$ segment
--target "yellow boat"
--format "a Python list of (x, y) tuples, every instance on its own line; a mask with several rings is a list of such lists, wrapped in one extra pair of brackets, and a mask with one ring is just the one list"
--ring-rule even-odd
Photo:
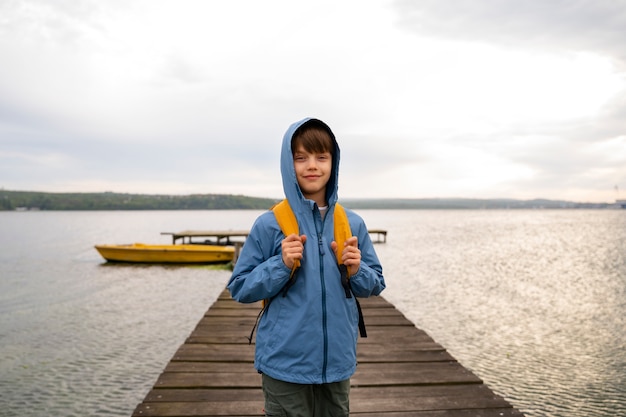
[(193, 244), (182, 244), (168, 245), (135, 243), (133, 244), (111, 245), (94, 245), (98, 251), (107, 261), (116, 262), (145, 263), (165, 263), (188, 264), (225, 263), (232, 261), (234, 257), (235, 248), (231, 246), (217, 245)]

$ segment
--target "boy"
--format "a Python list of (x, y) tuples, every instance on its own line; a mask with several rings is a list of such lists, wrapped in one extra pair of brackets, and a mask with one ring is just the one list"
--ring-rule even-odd
[[(281, 170), (284, 192), (298, 222), (300, 233), (284, 236), (272, 211), (262, 214), (255, 222), (235, 266), (228, 288), (234, 300), (246, 303), (269, 299), (269, 303), (258, 324), (255, 355), (255, 367), (262, 375), (266, 416), (349, 416), (350, 378), (356, 370), (356, 353), (358, 314), (355, 297), (348, 298), (341, 281), (335, 250), (333, 215), (337, 198), (339, 158), (340, 152), (334, 135), (328, 126), (320, 120), (307, 118), (291, 125), (284, 136), (281, 153)], [(349, 271), (351, 292), (356, 296), (363, 297), (380, 294), (385, 287), (382, 269), (363, 221), (356, 213), (346, 209), (353, 236), (347, 241), (340, 255)], [(297, 259), (301, 264), (290, 281), (291, 270)]]

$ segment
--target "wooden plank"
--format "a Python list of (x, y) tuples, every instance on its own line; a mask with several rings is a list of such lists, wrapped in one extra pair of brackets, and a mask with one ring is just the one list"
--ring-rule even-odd
[[(387, 363), (373, 364), (360, 364), (357, 372), (352, 379), (352, 385), (357, 386), (406, 385), (433, 385), (440, 384), (481, 383), (482, 381), (472, 373), (468, 371), (455, 361), (450, 362), (404, 363), (397, 363), (393, 366)], [(249, 372), (234, 372), (230, 370), (225, 372), (165, 372), (161, 374), (154, 387), (171, 388), (248, 387), (260, 387), (261, 377), (249, 367)], [(381, 365), (376, 367), (372, 365)]]
[[(427, 385), (415, 387), (405, 386), (379, 387), (351, 387), (351, 399), (358, 401), (363, 399), (385, 397), (392, 399), (400, 399), (408, 397), (453, 397), (457, 398), (466, 397), (488, 397), (494, 394), (483, 384), (472, 384), (466, 385), (460, 384), (458, 385)], [(262, 393), (257, 389), (231, 389), (227, 388), (221, 389), (184, 389), (180, 388), (174, 389), (162, 388), (164, 389), (153, 390), (146, 396), (146, 400), (153, 402), (166, 402), (179, 401), (183, 402), (202, 401), (214, 401), (235, 400), (249, 401), (262, 399)]]
[[(381, 296), (361, 301), (368, 330), (368, 338), (359, 338), (357, 350), (358, 364), (357, 371), (351, 380), (351, 415), (359, 416), (424, 417), (519, 417), (524, 415), (482, 383), (480, 378), (465, 368), (427, 334), (416, 327)], [(134, 411), (133, 416), (172, 417), (197, 416), (263, 416), (263, 399), (260, 375), (253, 369), (254, 347), (247, 339), (260, 309), (260, 303), (246, 304), (235, 303), (225, 290), (201, 319), (194, 330), (167, 365), (152, 389)]]
[(171, 417), (192, 416), (201, 417), (224, 416), (263, 416), (263, 405), (262, 401), (236, 401), (228, 400), (226, 401), (202, 402), (188, 402), (142, 403), (134, 411), (133, 416), (158, 417)]
[(207, 402), (230, 401), (263, 401), (262, 391), (256, 388), (246, 389), (222, 388), (224, 389), (185, 389), (181, 388), (171, 389), (166, 388), (162, 389), (155, 389), (149, 392), (144, 401), (155, 402)]
[[(457, 386), (427, 386), (414, 388), (408, 387), (372, 388), (353, 388), (351, 392), (351, 402), (371, 406), (371, 402), (384, 398), (388, 403), (385, 407), (386, 411), (426, 408), (431, 402), (447, 402), (447, 407), (479, 407), (489, 403), (498, 406), (507, 407), (502, 397), (495, 396), (487, 389), (480, 385), (459, 385)], [(235, 401), (256, 401), (262, 405), (262, 394), (260, 390), (250, 389), (162, 389), (151, 391), (145, 399), (154, 402), (212, 402)], [(354, 413), (359, 412), (360, 408), (366, 407), (352, 407)], [(448, 398), (453, 398), (456, 403), (450, 402)], [(404, 400), (409, 398), (408, 402)]]
[(231, 388), (261, 388), (261, 376), (255, 372), (241, 373), (243, 372), (215, 372), (207, 373), (191, 372), (187, 373), (181, 372), (164, 372), (158, 378), (154, 388), (218, 388), (222, 387)]
[[(157, 402), (140, 404), (132, 416), (161, 417), (170, 417), (193, 416), (202, 417), (225, 416), (237, 416), (241, 417), (252, 416), (263, 416), (263, 401), (228, 400), (224, 401), (202, 402), (167, 402), (161, 403)], [(506, 406), (500, 408), (486, 407), (479, 404), (467, 404), (468, 408), (460, 409), (455, 408), (447, 409), (441, 406), (439, 398), (435, 398), (430, 401), (422, 403), (415, 401), (410, 410), (403, 410), (399, 407), (389, 406), (388, 410), (369, 412), (362, 407), (351, 407), (350, 416), (385, 417), (524, 417), (520, 411)], [(454, 407), (459, 405), (449, 405)]]
[(230, 363), (243, 362), (247, 362), (252, 363), (254, 359), (254, 346), (245, 344), (192, 344), (184, 343), (174, 355), (172, 361), (193, 361), (224, 362)]
[[(200, 402), (176, 402), (141, 404), (135, 411), (135, 416), (160, 417), (169, 417), (192, 416), (201, 417), (224, 416), (263, 416), (263, 401), (230, 401)], [(439, 405), (439, 397), (422, 403), (415, 401), (415, 405), (409, 410), (402, 410), (402, 407), (395, 407), (391, 404), (382, 411), (369, 412), (363, 407), (351, 407), (350, 416), (356, 416), (361, 415), (369, 417), (375, 416), (386, 417), (510, 417), (523, 417), (522, 413), (509, 407), (496, 408), (484, 407), (469, 401), (468, 408), (460, 409), (455, 408), (447, 409)], [(368, 402), (366, 406), (372, 406)]]
[(463, 367), (457, 361), (448, 361), (444, 362), (408, 362), (386, 363), (359, 363), (358, 370), (352, 378), (352, 385), (359, 386), (412, 385), (428, 385), (470, 383), (481, 383), (482, 381), (475, 375)]
[[(236, 344), (240, 343), (247, 344), (255, 321), (247, 322), (234, 322), (231, 325), (224, 321), (220, 321), (220, 325), (198, 326), (185, 343), (216, 344), (224, 343), (231, 344)], [(382, 337), (386, 338), (387, 343), (402, 345), (409, 343), (418, 346), (429, 346), (430, 348), (443, 349), (440, 345), (435, 342), (426, 334), (416, 329), (412, 334), (401, 328), (390, 326), (383, 328), (378, 328), (367, 326), (368, 337), (359, 339), (359, 344), (365, 345), (374, 344), (381, 344), (377, 341)]]
[(217, 372), (224, 373), (228, 372), (235, 373), (239, 372), (244, 373), (251, 373), (252, 366), (252, 362), (186, 362), (172, 361), (164, 368), (164, 373), (170, 373), (179, 372), (188, 373), (193, 372), (206, 373)]

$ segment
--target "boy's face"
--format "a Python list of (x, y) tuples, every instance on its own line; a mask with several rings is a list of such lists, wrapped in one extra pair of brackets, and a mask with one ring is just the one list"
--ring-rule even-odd
[(330, 178), (332, 170), (332, 156), (330, 152), (318, 153), (309, 153), (300, 145), (294, 153), (294, 166), (297, 180), (303, 194), (306, 198), (315, 201), (320, 206), (326, 206), (326, 186)]

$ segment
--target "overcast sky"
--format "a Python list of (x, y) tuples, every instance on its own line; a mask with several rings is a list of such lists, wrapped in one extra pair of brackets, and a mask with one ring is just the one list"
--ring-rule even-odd
[(397, 197), (542, 198), (603, 202), (626, 196), (626, 1), (488, 0), (352, 0), (348, 1), (204, 0), (0, 0), (0, 189), (60, 192), (121, 192), (159, 194), (223, 193), (278, 198), (283, 196), (278, 160), (281, 139), (289, 124), (306, 116), (323, 119), (335, 131), (342, 151), (339, 197)]

